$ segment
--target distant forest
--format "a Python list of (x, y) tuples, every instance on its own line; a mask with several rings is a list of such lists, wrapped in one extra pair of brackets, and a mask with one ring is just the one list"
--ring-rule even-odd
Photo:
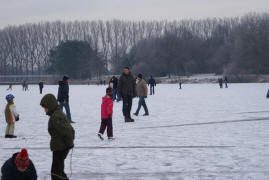
[[(164, 21), (123, 21), (119, 20), (105, 21), (83, 21), (63, 22), (61, 21), (26, 24), (15, 26), (10, 26), (0, 29), (0, 75), (33, 74), (50, 74), (64, 73), (68, 74), (69, 70), (62, 68), (58, 71), (57, 66), (64, 67), (59, 60), (65, 61), (65, 57), (63, 52), (70, 52), (70, 57), (74, 57), (73, 62), (67, 61), (63, 64), (73, 63), (69, 66), (77, 65), (77, 71), (80, 71), (76, 78), (88, 78), (108, 74), (121, 74), (123, 66), (129, 66), (134, 73), (142, 73), (146, 75), (162, 76), (179, 75), (189, 75), (197, 73), (240, 74), (269, 74), (269, 13), (249, 13), (242, 17), (226, 18), (213, 18), (198, 20)], [(77, 51), (74, 55), (70, 51)], [(61, 53), (56, 51), (61, 49)]]

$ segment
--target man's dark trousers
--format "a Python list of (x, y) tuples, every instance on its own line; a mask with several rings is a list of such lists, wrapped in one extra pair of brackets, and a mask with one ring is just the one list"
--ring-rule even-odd
[(129, 95), (126, 95), (122, 97), (123, 99), (123, 114), (125, 117), (129, 117), (130, 118), (131, 116), (132, 102), (133, 97)]

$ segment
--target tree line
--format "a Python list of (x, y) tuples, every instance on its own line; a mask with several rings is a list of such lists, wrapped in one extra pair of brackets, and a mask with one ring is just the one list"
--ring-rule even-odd
[(227, 18), (212, 18), (200, 20), (160, 21), (123, 21), (119, 20), (105, 21), (82, 21), (64, 22), (60, 21), (35, 23), (16, 26), (9, 26), (0, 30), (0, 75), (15, 74), (46, 74), (50, 71), (52, 63), (51, 53), (64, 42), (71, 41), (80, 41), (85, 42), (90, 45), (95, 58), (89, 64), (91, 72), (89, 76), (96, 76), (111, 73), (120, 73), (123, 66), (130, 66), (134, 71), (157, 76), (189, 74), (196, 73), (218, 73), (222, 74), (235, 73), (269, 73), (269, 13), (251, 13), (241, 17)]

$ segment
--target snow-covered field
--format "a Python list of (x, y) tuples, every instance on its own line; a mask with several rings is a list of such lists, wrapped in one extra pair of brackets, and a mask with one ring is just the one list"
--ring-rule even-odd
[[(73, 120), (77, 122), (73, 125), (76, 131), (76, 138), (72, 161), (72, 175), (70, 179), (77, 180), (99, 179), (114, 180), (138, 180), (142, 179), (157, 180), (175, 179), (216, 180), (232, 179), (237, 180), (269, 180), (269, 102), (265, 97), (268, 88), (268, 84), (233, 84), (227, 89), (219, 89), (217, 84), (184, 85), (182, 90), (178, 90), (178, 85), (158, 85), (156, 91), (156, 95), (148, 97), (147, 102), (150, 113), (149, 117), (138, 116), (135, 123), (125, 124), (121, 113), (122, 103), (115, 103), (113, 120), (115, 141), (100, 141), (96, 136), (100, 123), (100, 110), (101, 98), (104, 94), (105, 86), (70, 86), (70, 103)], [(39, 179), (50, 179), (51, 155), (49, 148), (49, 138), (47, 128), (48, 117), (44, 114), (43, 110), (39, 105), (41, 97), (37, 86), (30, 86), (30, 91), (24, 93), (19, 86), (14, 86), (15, 103), (21, 119), (16, 125), (15, 133), (20, 138), (10, 140), (4, 139), (5, 121), (3, 112), (0, 117), (0, 165), (21, 147), (29, 148), (30, 157), (37, 168)], [(0, 107), (4, 112), (5, 104), (6, 86), (0, 86)], [(45, 86), (44, 93), (57, 93), (57, 86)], [(66, 161), (66, 171), (70, 176), (70, 153)], [(132, 113), (137, 108), (137, 100), (135, 98)], [(144, 113), (142, 108), (140, 114)]]

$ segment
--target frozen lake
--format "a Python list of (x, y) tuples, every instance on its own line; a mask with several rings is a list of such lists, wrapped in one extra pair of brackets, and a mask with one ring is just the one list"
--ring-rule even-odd
[[(114, 103), (114, 110), (113, 121), (115, 141), (106, 140), (102, 142), (96, 137), (100, 124), (100, 112), (101, 98), (105, 93), (105, 86), (83, 85), (70, 85), (70, 103), (73, 120), (78, 123), (72, 125), (76, 131), (76, 137), (72, 160), (72, 175), (70, 179), (79, 180), (97, 179), (114, 180), (128, 179), (133, 180), (143, 179), (154, 180), (178, 179), (215, 180), (233, 179), (238, 180), (269, 180), (269, 101), (265, 98), (269, 84), (231, 84), (228, 89), (219, 89), (217, 84), (191, 84), (184, 85), (182, 90), (178, 90), (178, 85), (157, 85), (155, 96), (149, 96), (146, 101), (148, 105), (150, 116), (146, 117), (141, 116), (135, 117), (135, 123), (125, 124), (121, 113), (122, 103)], [(0, 86), (0, 91), (2, 114), (0, 118), (0, 130), (1, 134), (0, 147), (0, 165), (22, 147), (29, 148), (29, 154), (35, 165), (38, 172), (39, 179), (50, 179), (50, 172), (52, 155), (49, 149), (49, 142), (50, 138), (47, 131), (48, 118), (39, 104), (42, 97), (39, 93), (38, 86), (29, 86), (30, 91), (23, 92), (21, 86), (14, 86), (11, 93), (15, 95), (15, 103), (21, 119), (16, 125), (15, 134), (20, 138), (9, 140), (3, 138), (6, 125), (3, 112), (6, 104), (5, 98), (7, 86)], [(57, 86), (45, 86), (44, 93), (50, 93), (57, 94)], [(70, 153), (66, 161), (66, 171), (70, 176)], [(137, 99), (134, 99), (132, 113), (137, 109)], [(144, 113), (142, 108), (140, 114)]]

